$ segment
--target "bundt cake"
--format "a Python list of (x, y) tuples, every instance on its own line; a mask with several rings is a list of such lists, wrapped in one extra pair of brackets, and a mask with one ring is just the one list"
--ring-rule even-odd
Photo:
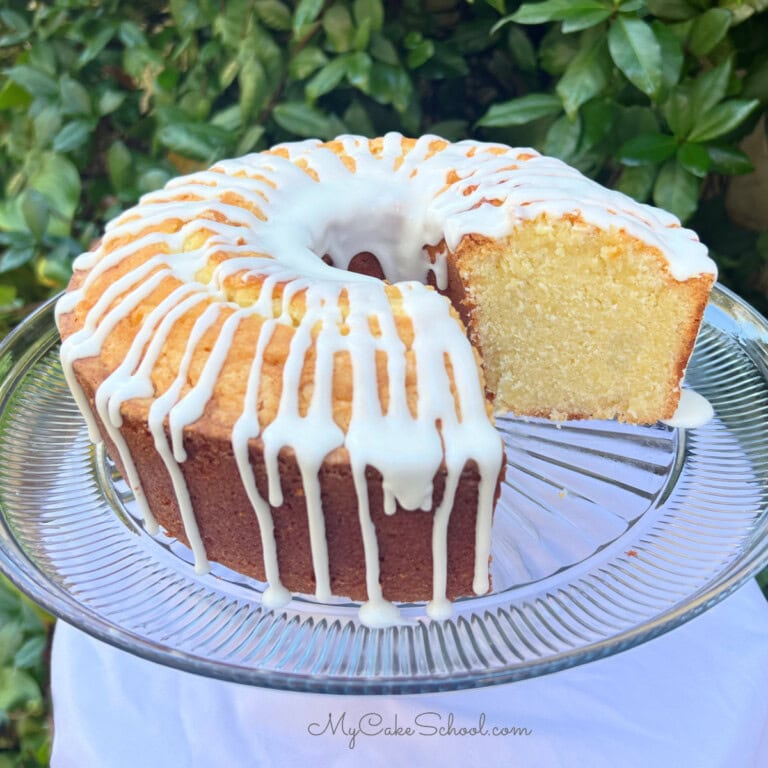
[(56, 305), (63, 369), (94, 441), (103, 440), (135, 494), (151, 531), (159, 524), (191, 547), (199, 572), (213, 560), (268, 583), (262, 602), (275, 608), (294, 592), (345, 596), (362, 603), (361, 620), (376, 627), (398, 621), (393, 601), (428, 601), (427, 613), (436, 618), (451, 615), (451, 598), (489, 590), (490, 529), (504, 463), (502, 442), (493, 425), (493, 409), (530, 417), (615, 419), (645, 424), (674, 417), (681, 394), (680, 384), (716, 271), (702, 243), (668, 214), (601, 187), (558, 160), (504, 145), (391, 135), (371, 140), (352, 136), (285, 144), (170, 181), (109, 224), (97, 248), (77, 258), (71, 285)]

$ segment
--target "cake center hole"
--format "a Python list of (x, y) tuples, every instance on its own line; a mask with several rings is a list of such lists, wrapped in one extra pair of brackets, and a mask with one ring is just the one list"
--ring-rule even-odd
[[(388, 279), (378, 258), (372, 253), (366, 251), (359, 253), (352, 257), (347, 266), (346, 271), (357, 273), (377, 278), (383, 280)], [(325, 254), (321, 259), (330, 266), (338, 266), (329, 254)]]

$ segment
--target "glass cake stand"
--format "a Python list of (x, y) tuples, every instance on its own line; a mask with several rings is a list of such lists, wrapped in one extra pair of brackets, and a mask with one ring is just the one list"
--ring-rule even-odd
[(261, 605), (262, 585), (216, 565), (208, 576), (195, 575), (190, 552), (179, 541), (146, 533), (130, 493), (106, 455), (89, 444), (86, 427), (69, 394), (60, 368), (52, 302), (42, 307), (0, 345), (0, 568), (30, 597), (56, 615), (96, 637), (150, 660), (204, 675), (264, 687), (334, 693), (410, 693), (475, 687), (529, 678), (604, 657), (650, 639), (699, 614), (734, 590), (768, 561), (768, 323), (745, 303), (718, 285), (713, 293), (685, 381), (713, 404), (716, 418), (700, 429), (676, 430), (660, 425), (640, 427), (607, 422), (554, 423), (503, 418), (497, 423), (506, 443), (508, 465), (494, 526), (491, 594), (457, 601), (452, 620), (431, 621), (420, 604), (401, 606), (406, 623), (380, 631), (359, 624), (356, 604), (340, 599), (326, 604), (297, 596), (285, 609), (269, 610)]

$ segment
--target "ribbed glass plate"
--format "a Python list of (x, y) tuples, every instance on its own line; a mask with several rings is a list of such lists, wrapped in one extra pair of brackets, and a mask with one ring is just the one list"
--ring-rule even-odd
[(146, 534), (126, 486), (101, 451), (94, 450), (62, 377), (51, 303), (37, 312), (0, 346), (0, 567), (25, 592), (58, 616), (104, 640), (155, 661), (210, 676), (269, 687), (336, 693), (418, 692), (480, 686), (531, 677), (603, 657), (654, 637), (703, 611), (737, 587), (768, 560), (768, 368), (766, 320), (720, 286), (714, 291), (685, 382), (710, 400), (717, 416), (701, 429), (679, 431), (662, 426), (638, 427), (602, 422), (553, 423), (505, 418), (498, 422), (507, 445), (508, 466), (494, 529), (492, 594), (457, 602), (453, 619), (439, 623), (426, 618), (423, 604), (402, 607), (407, 624), (376, 631), (359, 624), (356, 605), (340, 600), (323, 605), (309, 598), (295, 598), (286, 609), (271, 611), (261, 606), (262, 585), (215, 565), (211, 575), (195, 575), (188, 550), (177, 541)]

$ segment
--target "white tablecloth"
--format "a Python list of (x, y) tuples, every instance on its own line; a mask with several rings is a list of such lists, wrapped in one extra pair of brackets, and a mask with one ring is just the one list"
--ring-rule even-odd
[(207, 679), (150, 663), (95, 640), (65, 624), (57, 625), (51, 662), (55, 735), (52, 768), (260, 768), (264, 766), (354, 766), (398, 768), (414, 765), (555, 768), (689, 768), (761, 768), (768, 765), (768, 605), (753, 580), (711, 610), (666, 635), (615, 656), (544, 677), (496, 687), (450, 693), (377, 697), (316, 695), (266, 690)]

